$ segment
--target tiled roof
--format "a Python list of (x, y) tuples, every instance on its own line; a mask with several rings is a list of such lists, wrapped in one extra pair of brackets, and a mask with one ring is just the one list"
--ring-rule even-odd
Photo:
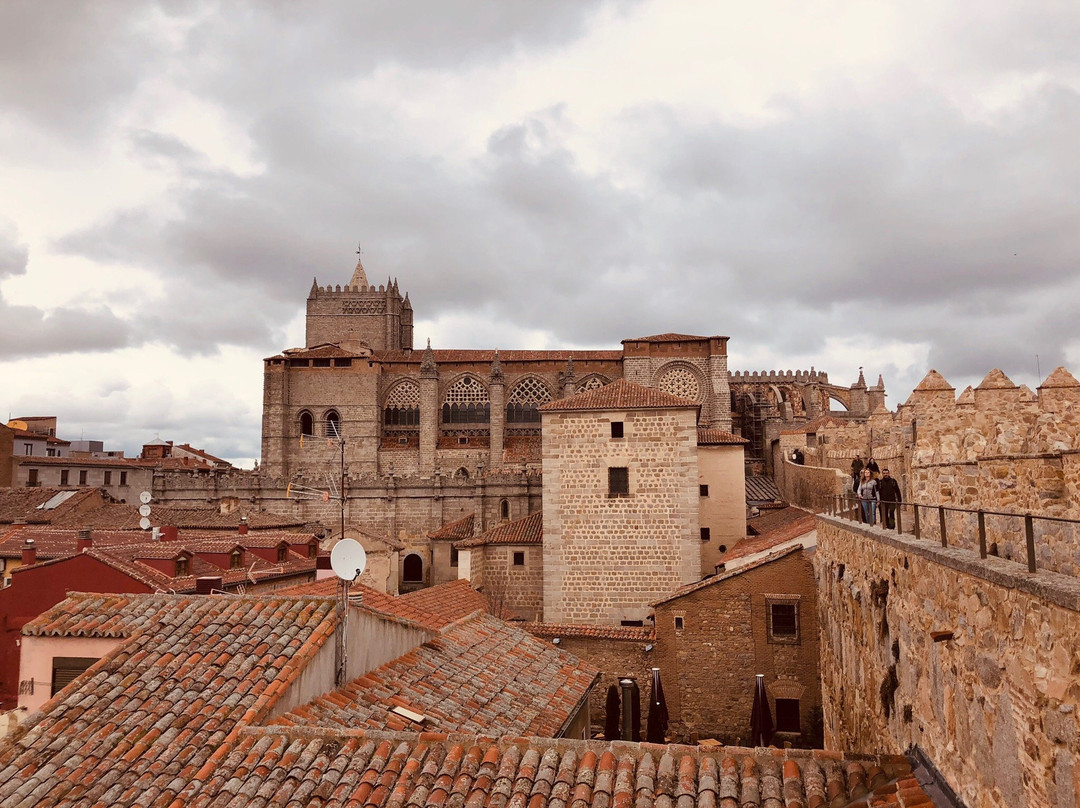
[[(34, 525), (0, 527), (0, 558), (21, 558), (23, 546), (27, 539), (33, 539), (38, 559), (44, 560), (72, 555), (77, 552), (78, 531), (73, 529), (63, 529)], [(91, 534), (93, 542), (99, 546), (132, 545), (144, 543), (148, 536), (142, 531), (108, 531), (94, 530)]]
[(781, 525), (755, 537), (749, 537), (740, 541), (736, 545), (721, 556), (719, 561), (726, 564), (743, 557), (768, 550), (816, 530), (816, 517), (808, 515), (797, 520)]
[(406, 606), (426, 613), (431, 616), (431, 622), (442, 620), (444, 625), (458, 620), (477, 611), (488, 611), (488, 602), (486, 596), (472, 587), (468, 579), (458, 579), (449, 582), (417, 590), (398, 596), (397, 600)]
[(634, 383), (624, 379), (620, 379), (602, 387), (550, 402), (539, 407), (539, 411), (550, 412), (588, 410), (659, 409), (684, 408), (696, 408), (700, 406), (694, 401), (669, 394), (657, 389)]
[(781, 499), (781, 493), (772, 478), (765, 476), (747, 475), (744, 482), (747, 502), (768, 502)]
[[(113, 635), (132, 635), (0, 742), (0, 804), (14, 806), (102, 805), (147, 807), (169, 805), (229, 737), (238, 726), (263, 720), (321, 647), (331, 638), (337, 621), (333, 599), (258, 597), (149, 595), (133, 597), (121, 606)], [(85, 632), (106, 630), (104, 622), (117, 613), (115, 596), (85, 596), (93, 599), (78, 606), (78, 626)], [(66, 600), (33, 622), (62, 619), (74, 606)]]
[[(547, 736), (557, 735), (574, 715), (600, 673), (595, 667), (490, 615), (479, 615), (444, 628), (438, 636), (400, 657), (350, 682), (347, 686), (278, 717), (271, 723), (288, 725), (405, 730), (419, 729)], [(390, 710), (396, 705), (428, 717), (419, 724)]]
[(265, 808), (317, 805), (322, 808), (452, 806), (498, 806), (538, 808), (627, 808), (631, 806), (775, 808), (805, 806), (839, 808), (856, 805), (933, 806), (905, 757), (896, 755), (856, 755), (793, 749), (706, 748), (685, 746), (527, 738), (491, 739), (483, 736), (433, 733), (393, 733), (374, 730), (337, 731), (271, 727), (242, 729), (235, 743), (221, 749), (197, 774), (188, 794), (192, 808), (250, 805)]
[(88, 488), (77, 491), (60, 505), (50, 510), (45, 510), (37, 508), (59, 494), (71, 492), (70, 488), (50, 487), (25, 487), (21, 488), (0, 488), (0, 524), (11, 523), (17, 519), (24, 519), (28, 522), (50, 523), (66, 514), (83, 511), (82, 507), (89, 500), (96, 498), (104, 501), (105, 494), (98, 488)]
[(472, 537), (474, 532), (475, 514), (470, 513), (466, 516), (453, 522), (448, 523), (429, 533), (428, 538), (436, 540), (457, 540)]
[(710, 339), (710, 337), (675, 333), (668, 332), (661, 334), (624, 340), (621, 342), (672, 342), (695, 341), (702, 341)]
[(190, 444), (184, 443), (174, 447), (195, 455), (209, 462), (219, 465), (232, 466), (229, 462), (221, 458), (214, 456), (203, 450), (191, 446)]
[[(591, 360), (608, 361), (621, 361), (623, 357), (622, 350), (600, 351), (578, 350), (498, 350), (501, 363), (549, 361), (564, 362), (572, 358), (576, 362), (586, 362)], [(491, 363), (495, 356), (495, 350), (432, 350), (437, 363)], [(410, 352), (400, 351), (374, 351), (375, 358), (387, 362), (409, 362), (420, 364), (424, 350), (414, 350)]]
[[(355, 582), (350, 587), (351, 603), (380, 614), (404, 620), (430, 630), (437, 630), (477, 611), (487, 609), (487, 602), (483, 594), (473, 589), (467, 580), (460, 579), (424, 589), (400, 596), (394, 596)], [(302, 595), (311, 596), (337, 597), (340, 583), (336, 576), (277, 590), (277, 594), (284, 596)]]
[(793, 522), (797, 522), (809, 517), (813, 517), (812, 512), (792, 506), (787, 506), (781, 508), (763, 511), (760, 515), (747, 520), (748, 527), (754, 527), (755, 535), (760, 536)]
[(803, 548), (800, 546), (785, 548), (757, 559), (752, 563), (741, 566), (736, 569), (724, 571), (707, 577), (699, 581), (682, 586), (669, 595), (650, 604), (654, 606), (670, 602), (713, 585), (723, 582), (764, 565), (778, 560), (794, 552), (801, 552)]
[[(151, 503), (151, 519), (154, 524), (175, 526), (184, 529), (208, 529), (237, 531), (241, 518), (246, 516), (250, 530), (254, 531), (301, 527), (306, 523), (295, 517), (267, 513), (235, 511), (225, 515), (215, 508), (181, 508)], [(94, 528), (137, 529), (140, 518), (137, 504), (119, 503), (106, 503), (98, 509), (52, 518), (52, 524)]]
[(570, 637), (652, 642), (656, 634), (652, 625), (641, 627), (574, 624), (544, 623), (526, 623), (521, 626), (534, 635), (544, 637)]
[(487, 545), (504, 544), (542, 544), (543, 536), (542, 511), (537, 511), (527, 516), (510, 522), (501, 524), (475, 537), (455, 542), (454, 547), (461, 549)]
[(23, 465), (46, 466), (95, 467), (106, 467), (111, 468), (115, 467), (127, 469), (141, 468), (144, 464), (133, 458), (56, 457), (23, 456), (16, 459)]
[(744, 445), (750, 442), (746, 439), (742, 438), (731, 433), (717, 428), (698, 428), (698, 446), (719, 445)]
[(309, 359), (322, 358), (354, 358), (366, 355), (345, 349), (338, 345), (329, 343), (307, 348), (286, 349), (280, 357)]

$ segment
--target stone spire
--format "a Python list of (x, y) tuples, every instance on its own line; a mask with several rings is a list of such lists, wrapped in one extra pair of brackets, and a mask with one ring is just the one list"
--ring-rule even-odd
[(423, 354), (420, 370), (420, 374), (421, 378), (437, 378), (438, 373), (434, 355), (430, 342), (430, 337), (427, 341), (427, 346)]
[(866, 388), (866, 383), (863, 372), (863, 369), (860, 365), (859, 372), (859, 376), (857, 382), (853, 386), (853, 388)]
[(505, 379), (498, 350), (496, 348), (491, 366), (490, 377), (492, 383), (503, 383)]
[(358, 244), (357, 256), (358, 254), (358, 261), (350, 282), (350, 287), (359, 287), (366, 290), (369, 285), (365, 270), (362, 263), (361, 254), (361, 249)]
[(318, 293), (319, 289), (317, 281), (317, 277), (313, 277), (313, 284), (309, 293), (309, 297), (314, 297)]

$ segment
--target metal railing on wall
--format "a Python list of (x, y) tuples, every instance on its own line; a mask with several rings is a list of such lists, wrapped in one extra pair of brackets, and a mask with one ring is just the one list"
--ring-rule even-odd
[[(1080, 562), (1077, 558), (1077, 551), (1080, 546), (1080, 520), (1058, 517), (899, 501), (876, 504), (874, 523), (878, 527), (912, 536), (916, 539), (939, 542), (942, 547), (959, 547), (978, 551), (980, 558), (995, 556), (1026, 564), (1029, 573), (1044, 569), (1080, 577)], [(818, 510), (834, 516), (866, 524), (860, 501), (853, 495), (836, 495), (822, 498)]]

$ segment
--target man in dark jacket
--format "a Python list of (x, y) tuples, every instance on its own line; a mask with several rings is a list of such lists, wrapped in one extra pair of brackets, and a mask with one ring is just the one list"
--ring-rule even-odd
[(895, 511), (897, 504), (902, 501), (901, 490), (896, 480), (890, 476), (889, 468), (885, 468), (882, 472), (882, 477), (878, 482), (882, 524), (888, 529), (895, 529)]
[(856, 454), (851, 464), (852, 490), (857, 491), (859, 480), (864, 464), (859, 454)]

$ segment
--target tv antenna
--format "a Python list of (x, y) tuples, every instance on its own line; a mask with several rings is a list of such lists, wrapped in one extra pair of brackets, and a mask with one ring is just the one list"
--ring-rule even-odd
[[(294, 482), (287, 484), (286, 497), (290, 499), (304, 499), (323, 503), (327, 506), (337, 500), (340, 532), (339, 538), (344, 538), (345, 530), (345, 511), (347, 499), (345, 457), (346, 442), (339, 420), (329, 418), (321, 423), (324, 435), (301, 433), (299, 440), (299, 449), (314, 452), (317, 459), (320, 455), (325, 459), (329, 460), (327, 449), (337, 448), (338, 460), (337, 476), (333, 474), (331, 460), (324, 468), (323, 474), (325, 487), (320, 487)], [(316, 429), (316, 423), (312, 421), (308, 428), (314, 433)], [(325, 512), (319, 516), (329, 517), (330, 512)]]
[(366, 566), (366, 552), (360, 543), (352, 539), (344, 538), (337, 542), (331, 552), (331, 568), (340, 581), (339, 600), (338, 604), (339, 622), (335, 652), (335, 686), (339, 687), (344, 684), (347, 668), (347, 649), (346, 644), (348, 609), (348, 596), (351, 583), (362, 574)]

